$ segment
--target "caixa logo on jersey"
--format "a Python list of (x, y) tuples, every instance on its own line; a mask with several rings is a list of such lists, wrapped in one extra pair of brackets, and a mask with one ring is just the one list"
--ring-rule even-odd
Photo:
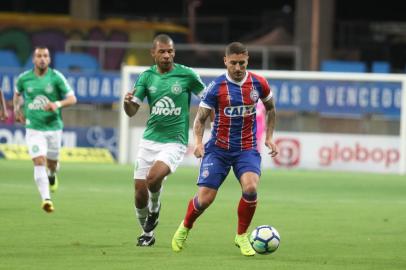
[(279, 138), (275, 140), (275, 144), (279, 147), (279, 152), (277, 156), (273, 159), (275, 163), (275, 165), (282, 167), (294, 167), (299, 165), (300, 159), (300, 155), (301, 149), (299, 140), (291, 138)]
[(256, 110), (254, 105), (246, 105), (244, 106), (233, 106), (225, 107), (224, 110), (224, 114), (229, 117), (238, 117), (250, 115), (255, 114)]

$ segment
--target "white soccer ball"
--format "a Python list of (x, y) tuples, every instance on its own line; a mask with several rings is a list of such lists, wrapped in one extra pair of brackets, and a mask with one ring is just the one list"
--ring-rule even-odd
[(250, 242), (254, 250), (259, 254), (269, 254), (275, 252), (278, 248), (280, 244), (280, 236), (277, 230), (273, 227), (269, 225), (262, 225), (257, 227), (252, 231), (252, 232), (250, 236)]

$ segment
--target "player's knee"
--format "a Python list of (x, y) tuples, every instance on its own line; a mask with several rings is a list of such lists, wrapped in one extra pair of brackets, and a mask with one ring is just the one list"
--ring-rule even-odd
[(248, 183), (243, 186), (243, 192), (248, 194), (252, 194), (257, 192), (257, 184), (255, 183)]
[(46, 162), (46, 160), (44, 156), (38, 156), (40, 157), (36, 157), (32, 159), (35, 166), (45, 166)]

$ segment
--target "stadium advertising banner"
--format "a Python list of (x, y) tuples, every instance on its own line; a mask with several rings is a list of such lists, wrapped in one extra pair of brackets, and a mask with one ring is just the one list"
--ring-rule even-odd
[[(275, 100), (278, 110), (316, 112), (323, 114), (334, 115), (341, 115), (355, 117), (359, 117), (365, 114), (378, 114), (390, 118), (399, 118), (400, 114), (401, 100), (401, 84), (393, 82), (364, 81), (309, 80), (277, 79), (268, 79), (274, 94)], [(121, 84), (121, 78), (119, 73), (115, 73), (100, 72), (91, 74), (81, 73), (65, 73), (68, 81), (75, 91), (78, 101), (84, 103), (111, 103), (118, 102), (120, 98)], [(13, 86), (19, 73), (13, 72), (0, 73), (0, 87), (4, 91), (6, 99), (11, 99), (13, 94)], [(207, 84), (213, 79), (213, 76), (202, 76), (202, 80)], [(132, 83), (136, 80), (137, 74), (132, 74), (131, 79)], [(196, 105), (199, 101), (195, 96), (191, 101)]]
[(275, 133), (275, 142), (278, 146), (280, 151), (278, 156), (272, 160), (263, 150), (263, 166), (271, 168), (306, 169), (326, 170), (349, 171), (386, 173), (398, 173), (400, 164), (400, 138), (396, 136), (359, 135), (339, 134), (304, 133), (282, 132)]
[[(121, 79), (118, 73), (103, 72), (95, 73), (74, 73), (63, 73), (74, 90), (79, 102), (86, 103), (109, 103), (118, 102), (120, 98), (121, 86)], [(19, 74), (18, 72), (0, 72), (0, 86), (4, 93), (6, 99), (12, 99), (14, 87), (16, 81)]]
[[(281, 132), (275, 132), (275, 142), (278, 146), (280, 151), (276, 158), (272, 158), (267, 154), (267, 150), (262, 141), (260, 148), (262, 159), (262, 167), (265, 169), (269, 168), (278, 169), (300, 169), (323, 170), (364, 172), (389, 173), (398, 173), (400, 164), (400, 141), (399, 137), (393, 136), (383, 136), (361, 135), (337, 134), (307, 133)], [(132, 128), (130, 135), (131, 140), (130, 149), (130, 161), (135, 160), (138, 144), (143, 132), (143, 128)], [(195, 166), (199, 166), (199, 160), (194, 157), (193, 152), (193, 145), (189, 145), (182, 165)], [(210, 133), (207, 129), (204, 135), (204, 141), (208, 140)], [(188, 134), (192, 139), (192, 131)]]
[[(79, 161), (84, 159), (84, 153), (89, 155), (89, 160), (95, 155), (102, 158), (101, 151), (94, 151), (90, 148), (100, 148), (107, 149), (113, 157), (116, 157), (117, 151), (117, 139), (116, 130), (113, 128), (105, 128), (94, 126), (93, 127), (83, 128), (65, 128), (62, 137), (62, 144), (67, 150), (65, 152), (67, 157), (73, 157)], [(25, 145), (25, 130), (22, 126), (2, 125), (0, 123), (0, 145)], [(89, 150), (72, 150), (75, 149), (80, 149), (77, 147), (86, 148)]]

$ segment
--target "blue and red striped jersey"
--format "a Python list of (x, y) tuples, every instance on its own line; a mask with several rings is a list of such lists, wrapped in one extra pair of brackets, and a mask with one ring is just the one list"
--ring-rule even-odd
[(241, 151), (256, 148), (256, 105), (259, 99), (265, 102), (272, 98), (272, 92), (267, 81), (264, 77), (248, 71), (245, 77), (241, 82), (233, 81), (228, 75), (228, 73), (221, 75), (209, 84), (204, 93), (199, 106), (215, 110), (215, 117), (210, 139), (206, 145), (206, 149), (215, 146), (233, 151)]

